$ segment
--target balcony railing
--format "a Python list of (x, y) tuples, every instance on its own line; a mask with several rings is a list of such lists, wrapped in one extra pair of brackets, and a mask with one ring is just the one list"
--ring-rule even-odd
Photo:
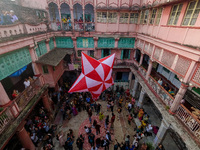
[(148, 80), (148, 84), (149, 84), (151, 89), (153, 89), (153, 91), (157, 94), (164, 104), (170, 107), (173, 102), (174, 98), (158, 83), (154, 78), (150, 76)]
[(197, 139), (197, 141), (200, 141), (200, 120), (187, 109), (186, 107), (181, 104), (178, 109), (176, 113), (176, 115), (189, 130)]
[(141, 66), (139, 70), (141, 74), (142, 74), (145, 79), (146, 75), (146, 70)]
[(11, 105), (7, 106), (9, 107), (4, 108), (4, 110), (0, 112), (0, 134), (6, 127), (6, 126), (16, 118), (14, 111), (19, 111), (20, 114), (22, 111), (28, 104), (35, 95), (39, 92), (42, 87), (42, 85), (40, 81), (41, 77), (39, 77), (33, 81), (30, 86), (26, 88), (23, 92), (19, 94), (17, 98), (12, 101)]
[(36, 25), (33, 25), (25, 23), (16, 23), (18, 24), (4, 25), (0, 25), (0, 41), (4, 38), (11, 37), (15, 37), (15, 36), (17, 37), (27, 34), (39, 33), (47, 31), (47, 27), (45, 23), (41, 23)]
[(29, 87), (28, 87), (21, 93), (19, 95), (16, 99), (14, 99), (16, 102), (19, 108), (19, 111), (23, 110), (32, 98), (40, 91), (41, 87), (40, 78), (38, 78), (34, 80)]
[(85, 23), (85, 29), (86, 33), (88, 30), (90, 32), (91, 31), (95, 31), (95, 23), (93, 22), (89, 22)]

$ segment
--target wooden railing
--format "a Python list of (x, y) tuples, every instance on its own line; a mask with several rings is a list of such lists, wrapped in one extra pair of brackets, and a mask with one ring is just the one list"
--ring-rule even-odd
[(32, 98), (40, 91), (41, 87), (40, 78), (38, 78), (34, 80), (29, 87), (28, 87), (15, 99), (14, 100), (17, 104), (19, 108), (19, 111), (23, 110)]
[(200, 141), (200, 120), (193, 114), (184, 106), (181, 104), (178, 109), (176, 113), (176, 115), (181, 121), (197, 139), (197, 141)]

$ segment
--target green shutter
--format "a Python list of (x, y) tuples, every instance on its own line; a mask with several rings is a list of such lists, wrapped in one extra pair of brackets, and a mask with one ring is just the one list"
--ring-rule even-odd
[(73, 48), (74, 47), (73, 44), (73, 39), (72, 41), (71, 37), (56, 37), (56, 44), (57, 48)]
[(128, 60), (129, 58), (130, 60), (130, 54), (131, 50), (129, 50)]
[(135, 38), (120, 38), (118, 42), (118, 47), (121, 48), (134, 48), (135, 40)]
[(28, 47), (24, 47), (26, 48), (22, 48), (5, 54), (0, 55), (0, 80), (4, 79), (5, 78), (18, 70), (27, 65), (32, 61), (31, 59), (31, 55), (30, 55)]
[(77, 41), (76, 39), (77, 43), (77, 48), (94, 48), (94, 41), (92, 37), (86, 38), (88, 37), (77, 37)]
[(111, 55), (111, 50), (109, 50), (109, 55)]
[(101, 36), (98, 40), (98, 47), (105, 48), (114, 48), (115, 43), (115, 39), (113, 38), (101, 38)]
[(43, 42), (40, 42), (37, 44), (36, 53), (38, 57), (39, 57), (45, 54), (46, 52), (47, 54), (47, 50), (45, 41), (41, 41)]
[(123, 59), (123, 56), (124, 50), (121, 50), (121, 59)]
[(50, 50), (54, 49), (55, 45), (54, 47), (54, 43), (53, 38), (50, 38), (49, 44)]
[(104, 50), (101, 50), (101, 58), (105, 57), (104, 56)]

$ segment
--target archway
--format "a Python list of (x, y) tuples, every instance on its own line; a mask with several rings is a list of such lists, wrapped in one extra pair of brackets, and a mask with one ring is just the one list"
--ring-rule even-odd
[(63, 28), (65, 30), (69, 30), (67, 31), (72, 30), (71, 18), (70, 9), (69, 5), (65, 3), (64, 3), (62, 4), (61, 5), (61, 16)]
[(57, 4), (56, 4), (52, 2), (53, 3), (49, 3), (48, 7), (49, 5), (49, 9), (50, 19), (52, 21), (56, 20), (54, 21), (59, 20), (60, 21), (59, 13)]
[(88, 31), (94, 31), (95, 27), (94, 20), (94, 9), (93, 5), (89, 4), (85, 5), (85, 30)]
[(81, 5), (77, 3), (73, 6), (74, 21), (74, 26), (75, 30), (78, 30), (79, 31), (84, 29), (83, 22), (83, 10)]

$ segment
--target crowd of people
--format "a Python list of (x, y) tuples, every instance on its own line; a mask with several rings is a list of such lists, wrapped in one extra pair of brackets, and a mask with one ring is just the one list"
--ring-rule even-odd
[(18, 21), (18, 17), (15, 15), (13, 10), (8, 11), (2, 10), (0, 16), (0, 25), (8, 25), (13, 24)]
[[(61, 147), (64, 147), (65, 150), (73, 150), (74, 145), (76, 142), (76, 145), (79, 150), (83, 150), (86, 139), (90, 146), (90, 150), (97, 150), (102, 148), (106, 150), (109, 150), (111, 142), (114, 146), (114, 150), (137, 150), (135, 149), (143, 150), (147, 150), (147, 145), (143, 139), (148, 136), (152, 136), (152, 134), (156, 134), (158, 131), (158, 127), (152, 126), (148, 115), (143, 109), (138, 107), (135, 100), (131, 95), (129, 90), (125, 91), (123, 87), (119, 87), (117, 86), (115, 91), (111, 88), (102, 93), (100, 98), (107, 103), (107, 116), (102, 110), (102, 105), (98, 101), (94, 101), (89, 93), (68, 93), (68, 91), (71, 86), (71, 82), (66, 82), (59, 89), (57, 92), (50, 92), (50, 96), (52, 100), (52, 108), (57, 107), (62, 116), (62, 120), (69, 120), (73, 117), (77, 115), (82, 111), (86, 111), (88, 115), (89, 126), (84, 126), (85, 133), (75, 137), (72, 129), (71, 128), (67, 134), (57, 130), (57, 126), (50, 123), (53, 117), (48, 115), (42, 106), (39, 110), (39, 113), (34, 116), (35, 117), (27, 119), (26, 128), (35, 146), (38, 146), (39, 141), (43, 143), (43, 150), (53, 150), (54, 148), (53, 138), (56, 137)], [(115, 113), (117, 113), (118, 119), (119, 121), (122, 117), (125, 121), (127, 120), (128, 127), (136, 131), (136, 135), (132, 135), (125, 133), (123, 141), (119, 141), (115, 138), (114, 140), (112, 135), (115, 133), (114, 124), (116, 116)], [(140, 124), (134, 129), (133, 127), (135, 123), (133, 118), (137, 118), (140, 120)], [(126, 108), (128, 115), (124, 118), (121, 113)], [(159, 145), (156, 150), (164, 150), (163, 145)], [(105, 131), (103, 135), (99, 136), (102, 126)], [(92, 119), (92, 116), (98, 116), (98, 120)], [(133, 141), (129, 141), (133, 138)]]

